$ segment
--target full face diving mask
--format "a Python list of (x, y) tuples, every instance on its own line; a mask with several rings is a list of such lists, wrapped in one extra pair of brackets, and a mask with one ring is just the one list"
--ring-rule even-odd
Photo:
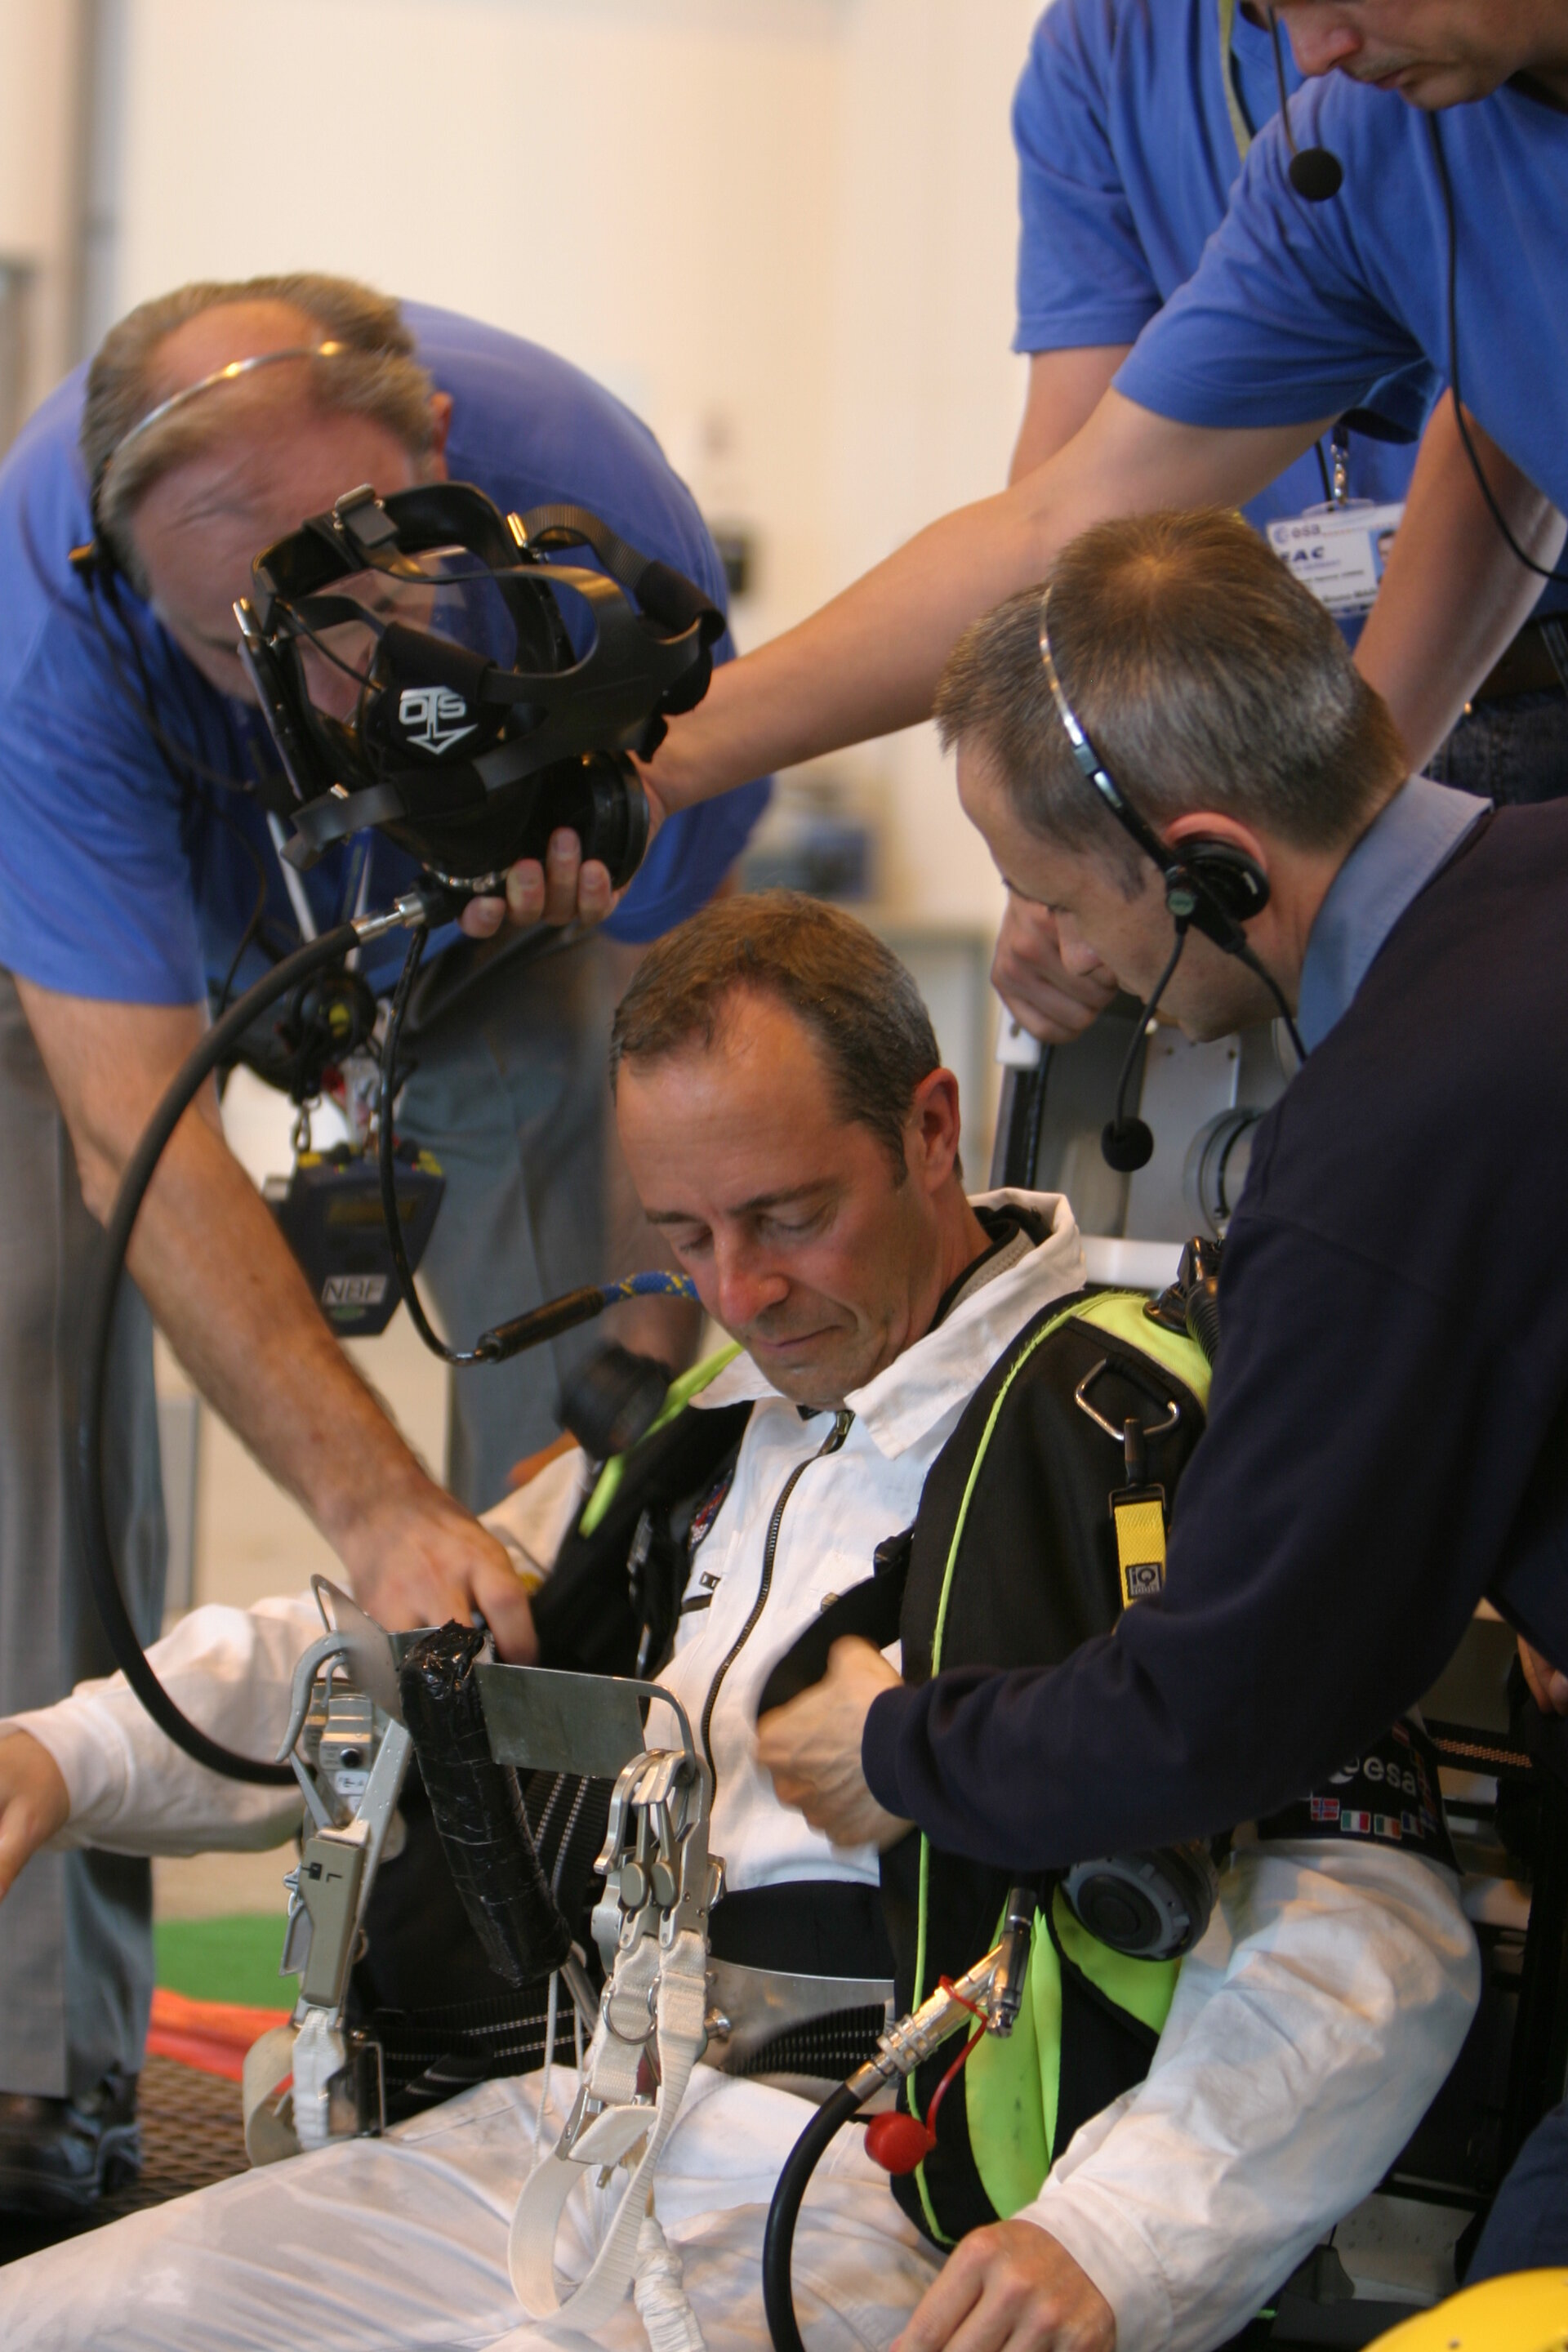
[[(664, 736), (666, 716), (693, 708), (706, 691), (725, 616), (687, 577), (628, 547), (594, 514), (571, 506), (506, 517), (474, 486), (441, 482), (381, 497), (363, 486), (263, 551), (253, 563), (253, 595), (236, 604), (244, 658), (296, 800), (286, 856), (306, 868), (333, 844), (369, 825), (383, 829), (441, 880), (466, 888), (493, 887), (519, 857), (542, 857), (553, 831), (569, 827), (621, 887), (636, 871), (647, 840), (647, 804), (627, 754), (649, 757)], [(587, 548), (603, 569), (545, 561), (573, 546)]]

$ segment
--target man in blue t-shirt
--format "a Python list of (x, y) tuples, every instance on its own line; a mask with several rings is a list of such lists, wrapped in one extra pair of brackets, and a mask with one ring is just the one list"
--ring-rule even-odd
[(1228, 215), (1194, 274), (1150, 321), (1079, 431), (1003, 493), (934, 523), (819, 613), (731, 668), (700, 709), (676, 723), (650, 773), (665, 806), (684, 807), (763, 766), (814, 756), (924, 719), (942, 665), (964, 623), (1016, 588), (1043, 577), (1059, 547), (1102, 516), (1139, 509), (1252, 500), (1387, 379), (1425, 367), (1436, 390), (1452, 377), (1447, 310), (1447, 217), (1432, 125), (1451, 182), (1458, 236), (1458, 376), (1484, 493), (1456, 430), (1427, 435), (1375, 606), (1358, 645), (1358, 665), (1393, 708), (1415, 765), (1428, 760), (1528, 616), (1562, 545), (1568, 489), (1568, 262), (1558, 230), (1568, 192), (1568, 66), (1560, 9), (1498, 8), (1482, 0), (1290, 0), (1282, 10), (1304, 71), (1334, 78), (1295, 101), (1291, 119), (1298, 145), (1325, 144), (1344, 164), (1341, 194), (1310, 205), (1289, 183), (1289, 149), (1279, 117), (1254, 139)]
[[(1030, 357), (1028, 399), (1011, 471), (1014, 479), (1052, 456), (1086, 419), (1143, 329), (1198, 267), (1205, 243), (1220, 223), (1254, 138), (1278, 110), (1279, 81), (1270, 32), (1233, 0), (1056, 0), (1037, 23), (1015, 98), (1012, 127), (1020, 179), (1015, 350)], [(1433, 393), (1428, 371), (1424, 367), (1394, 373), (1316, 450), (1294, 461), (1245, 509), (1258, 530), (1329, 500), (1403, 501)], [(1353, 644), (1373, 583), (1358, 597), (1349, 581), (1335, 614)], [(1279, 69), (1293, 92), (1301, 78), (1282, 42)]]
[[(254, 782), (276, 763), (236, 652), (232, 599), (247, 590), (254, 551), (365, 480), (385, 492), (444, 476), (476, 482), (504, 512), (574, 502), (723, 601), (724, 575), (696, 507), (645, 427), (586, 376), (535, 346), (444, 312), (399, 307), (346, 281), (304, 277), (182, 290), (134, 311), (30, 421), (0, 476), (0, 1184), (9, 1220), (0, 1259), (0, 1712), (41, 1702), (108, 1664), (85, 1593), (68, 1498), (74, 1337), (92, 1234), (146, 1120), (210, 1014), (311, 931), (388, 900), (415, 877), (415, 861), (375, 835), (346, 844), (301, 877), (283, 867)], [(557, 1291), (602, 1276), (624, 1234), (606, 1239), (604, 1049), (616, 962), (706, 901), (729, 870), (766, 795), (758, 783), (666, 825), (620, 905), (568, 832), (509, 877), (510, 908), (478, 902), (443, 935), (419, 1003), (403, 1116), (444, 1167), (448, 1189), (424, 1264), (429, 1292), (458, 1342)], [(148, 1194), (130, 1261), (142, 1297), (200, 1388), (333, 1543), (361, 1599), (388, 1623), (419, 1624), (481, 1609), (504, 1652), (528, 1655), (532, 1626), (511, 1560), (470, 1512), (500, 1498), (509, 1464), (553, 1436), (554, 1376), (534, 1360), (458, 1376), (451, 1413), (451, 1495), (432, 1480), (344, 1357), (258, 1194), (223, 1141), (215, 1096), (187, 1115)], [(79, 1853), (45, 1858), (0, 1927), (0, 2204), (62, 2210), (89, 2201), (127, 2147), (151, 1960), (145, 1867)], [(108, 1444), (112, 1534), (132, 1604), (150, 1633), (160, 1619), (163, 1537), (148, 1321), (132, 1300), (116, 1343)], [(95, 529), (111, 561), (89, 576), (68, 559)], [(175, 390), (204, 389), (128, 444), (132, 429)], [(233, 361), (283, 353), (263, 368), (209, 383)], [(568, 919), (610, 915), (600, 937), (564, 932)], [(384, 992), (400, 955), (365, 967)]]
[[(1057, 0), (1037, 23), (1013, 106), (1020, 211), (1016, 349), (1030, 357), (1028, 396), (1010, 475), (1014, 481), (1054, 455), (1085, 421), (1144, 328), (1196, 268), (1258, 131), (1275, 116), (1280, 89), (1301, 84), (1292, 54), (1244, 0)], [(1387, 376), (1244, 509), (1254, 526), (1300, 558), (1303, 578), (1326, 573), (1321, 591), (1352, 646), (1360, 635), (1406, 494), (1434, 383), (1425, 362)], [(1541, 798), (1568, 785), (1568, 698), (1538, 616), (1528, 623), (1436, 757), (1433, 772), (1468, 789), (1511, 800)], [(1009, 898), (997, 950), (995, 983), (1019, 1020), (1051, 1042), (1077, 1034), (1110, 995), (1110, 976), (1068, 974), (1057, 954), (1049, 919)], [(1450, 411), (1440, 407), (1432, 426), (1436, 442), (1453, 435)], [(1564, 593), (1549, 589), (1542, 613)]]

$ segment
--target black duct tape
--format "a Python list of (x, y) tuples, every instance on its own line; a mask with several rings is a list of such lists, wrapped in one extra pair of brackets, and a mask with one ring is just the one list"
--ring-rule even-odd
[(512, 1986), (545, 1978), (565, 1959), (572, 1948), (572, 1934), (541, 1867), (515, 1771), (491, 1758), (475, 1669), (484, 1652), (484, 1637), (479, 1629), (451, 1622), (423, 1638), (406, 1656), (400, 1672), (400, 1696), (442, 1847), (464, 1907), (492, 1969)]

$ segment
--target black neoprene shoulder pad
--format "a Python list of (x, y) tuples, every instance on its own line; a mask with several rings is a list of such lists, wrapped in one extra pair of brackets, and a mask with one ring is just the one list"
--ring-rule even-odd
[[(633, 1606), (628, 1573), (630, 1553), (645, 1512), (658, 1517), (684, 1501), (699, 1503), (738, 1451), (752, 1407), (744, 1402), (731, 1406), (689, 1407), (632, 1450), (612, 1502), (589, 1534), (584, 1534), (580, 1517), (563, 1543), (551, 1575), (532, 1599), (532, 1612), (541, 1647), (540, 1664), (560, 1670), (630, 1675), (635, 1671), (643, 1621)], [(679, 1593), (668, 1596), (679, 1608)]]

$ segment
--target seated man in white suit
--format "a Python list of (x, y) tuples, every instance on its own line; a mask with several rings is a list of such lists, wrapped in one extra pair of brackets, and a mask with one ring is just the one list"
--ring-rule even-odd
[[(910, 978), (873, 936), (840, 912), (783, 897), (713, 906), (652, 950), (618, 1013), (614, 1048), (619, 1131), (641, 1200), (738, 1348), (691, 1404), (696, 1412), (750, 1404), (737, 1448), (689, 1518), (678, 1629), (659, 1678), (683, 1701), (716, 1776), (710, 1842), (728, 1870), (714, 1924), (787, 1886), (798, 1909), (879, 1885), (878, 1846), (835, 1848), (779, 1801), (754, 1753), (757, 1705), (772, 1671), (834, 1598), (868, 1575), (879, 1545), (921, 1524), (984, 1385), (1083, 1289), (1083, 1257), (1067, 1202), (1051, 1195), (963, 1193), (957, 1093)], [(1449, 2070), (1478, 1999), (1479, 1966), (1439, 1818), (1428, 1841), (1310, 1831), (1306, 1799), (1292, 1817), (1237, 1832), (1208, 1929), (1175, 1976), (1147, 2073), (1058, 2144), (1035, 2194), (974, 2234), (1005, 2233), (1018, 2284), (1015, 2316), (1032, 2347), (1204, 2350), (1230, 2336), (1336, 2221), (1377, 2184)], [(485, 2082), (378, 2140), (346, 2141), (226, 2182), (0, 2271), (0, 2334), (11, 2351), (91, 2344), (100, 2352), (285, 2352), (328, 2335), (337, 2352), (551, 2343), (515, 2300), (507, 2267), (508, 2224), (536, 2147), (540, 2076)], [(117, 1679), (0, 1729), (0, 1867), (52, 1841), (142, 1853), (281, 1843), (299, 1825), (290, 1792), (218, 1780), (171, 1747)], [(710, 2352), (763, 2352), (759, 2246), (772, 2184), (812, 2109), (796, 2087), (727, 2073), (715, 2041), (663, 2155), (654, 2200)], [(797, 2235), (796, 2302), (811, 2349), (892, 2343), (941, 2272), (944, 2250), (905, 2215), (855, 2132), (843, 2133), (818, 2171)], [(179, 1705), (237, 1747), (269, 1753), (282, 1732), (293, 1665), (320, 1626), (308, 1598), (195, 1611), (152, 1654)], [(580, 1454), (564, 1454), (489, 1518), (526, 1575), (546, 1579), (594, 1476)], [(559, 2251), (563, 2275), (582, 2274), (620, 2182), (571, 2206)], [(643, 2325), (630, 2300), (598, 2341), (639, 2347)], [(1028, 1444), (1018, 1422), (993, 1416), (1002, 1454)], [(888, 1820), (880, 1843), (895, 1849), (909, 1825)]]

